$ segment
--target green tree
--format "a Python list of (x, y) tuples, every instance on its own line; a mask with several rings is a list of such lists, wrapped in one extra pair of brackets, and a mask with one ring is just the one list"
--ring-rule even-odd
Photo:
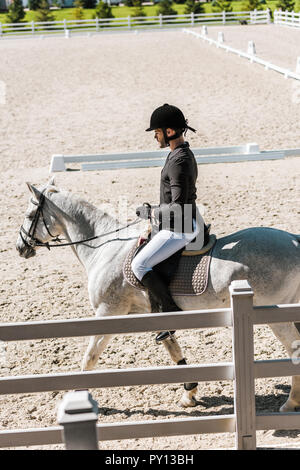
[(211, 2), (213, 12), (221, 12), (223, 11), (230, 12), (233, 10), (232, 6), (232, 2), (228, 0), (213, 0), (212, 4)]
[(283, 11), (290, 11), (290, 12), (294, 10), (295, 2), (295, 0), (278, 0), (278, 1), (275, 5), (276, 9), (280, 9)]
[(101, 0), (100, 0), (96, 7), (95, 12), (93, 15), (93, 19), (98, 18), (114, 18), (114, 16), (112, 13), (112, 7), (106, 3)]
[(172, 2), (169, 0), (162, 0), (159, 4), (157, 10), (156, 9), (157, 15), (166, 15), (164, 16), (171, 15), (177, 15), (177, 11), (172, 8)]
[(125, 6), (129, 7), (133, 7), (134, 6), (133, 4), (133, 0), (124, 0), (124, 2), (123, 2)]
[(83, 8), (88, 9), (94, 9), (96, 6), (96, 2), (97, 4), (96, 0), (82, 0), (83, 4)]
[(41, 4), (41, 0), (29, 0), (28, 5), (29, 9), (35, 11), (39, 9)]
[(17, 23), (21, 21), (25, 16), (26, 13), (25, 13), (23, 5), (22, 0), (13, 0), (13, 1), (10, 5), (8, 10), (8, 14), (6, 16), (5, 21), (8, 23)]
[(147, 16), (144, 9), (142, 5), (142, 0), (133, 0), (133, 5), (134, 9), (132, 11), (132, 16), (135, 17), (143, 17)]
[(294, 7), (294, 11), (298, 13), (299, 11), (300, 13), (300, 0), (296, 0), (295, 3)]
[(54, 15), (50, 13), (50, 6), (48, 2), (48, 0), (41, 0), (40, 6), (39, 7), (36, 12), (35, 17), (35, 21), (40, 22), (46, 22), (55, 21)]
[(81, 0), (76, 0), (74, 3), (75, 10), (74, 8), (72, 15), (72, 19), (76, 20), (80, 20), (84, 18), (83, 3)]
[(186, 0), (185, 5), (184, 14), (188, 14), (192, 13), (197, 14), (204, 13), (205, 11), (203, 4), (201, 2), (197, 2), (197, 4), (195, 0)]
[(260, 10), (264, 9), (264, 5), (262, 5), (260, 0), (246, 0), (241, 4), (243, 5), (241, 7), (242, 11), (247, 11)]
[(52, 0), (52, 6), (54, 6), (58, 8), (63, 8), (63, 1), (61, 0)]

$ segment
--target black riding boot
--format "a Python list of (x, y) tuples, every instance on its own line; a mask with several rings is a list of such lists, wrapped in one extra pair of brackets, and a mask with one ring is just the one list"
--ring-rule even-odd
[[(174, 301), (171, 295), (168, 287), (159, 275), (159, 274), (152, 270), (143, 275), (141, 282), (144, 286), (148, 288), (149, 292), (153, 297), (157, 303), (161, 306), (163, 312), (182, 311)], [(176, 331), (165, 331), (158, 334), (156, 338), (156, 342), (164, 341), (168, 336), (173, 335)]]

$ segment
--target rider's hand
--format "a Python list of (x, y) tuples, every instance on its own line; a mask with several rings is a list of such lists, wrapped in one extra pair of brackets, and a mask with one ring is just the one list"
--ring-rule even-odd
[(138, 207), (136, 210), (136, 215), (141, 218), (146, 220), (151, 218), (151, 207), (148, 203), (144, 203), (143, 205)]

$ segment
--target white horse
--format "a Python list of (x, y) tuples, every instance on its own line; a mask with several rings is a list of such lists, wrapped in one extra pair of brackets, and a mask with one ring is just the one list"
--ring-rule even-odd
[[(206, 292), (199, 296), (179, 296), (174, 299), (182, 310), (195, 310), (203, 308), (230, 307), (229, 291), (228, 287), (234, 279), (247, 279), (254, 290), (256, 305), (296, 303), (300, 300), (300, 236), (276, 229), (259, 227), (246, 229), (218, 239), (215, 245), (211, 261), (208, 285)], [(116, 220), (106, 213), (80, 198), (56, 187), (52, 179), (47, 185), (39, 189), (27, 184), (32, 194), (16, 246), (21, 256), (27, 258), (34, 256), (39, 245), (46, 246), (51, 239), (63, 235), (70, 243), (111, 232), (116, 228)], [(102, 239), (70, 246), (86, 270), (88, 278), (88, 288), (91, 303), (97, 317), (135, 313), (151, 312), (150, 303), (146, 292), (132, 287), (124, 280), (122, 267), (126, 256), (136, 242), (139, 233), (136, 229), (132, 232), (135, 238), (128, 240), (116, 239), (116, 235), (105, 235)], [(289, 355), (293, 354), (292, 343), (300, 340), (299, 324), (290, 323), (270, 324), (275, 334), (285, 347)], [(83, 361), (82, 368), (86, 370), (92, 369), (111, 338), (110, 335), (91, 337)], [(293, 411), (300, 406), (300, 376), (294, 376), (289, 397), (286, 403), (281, 407), (281, 411)], [(175, 337), (172, 341), (165, 341), (164, 344), (176, 364), (185, 360)], [(180, 403), (184, 406), (195, 406), (196, 384), (186, 384), (185, 391)]]

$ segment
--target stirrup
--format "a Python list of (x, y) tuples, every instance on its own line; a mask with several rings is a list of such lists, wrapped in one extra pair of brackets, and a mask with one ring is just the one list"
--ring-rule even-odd
[(169, 337), (173, 336), (175, 332), (175, 330), (173, 331), (167, 331), (161, 332), (157, 335), (155, 341), (156, 339), (156, 344), (160, 344), (163, 341)]

